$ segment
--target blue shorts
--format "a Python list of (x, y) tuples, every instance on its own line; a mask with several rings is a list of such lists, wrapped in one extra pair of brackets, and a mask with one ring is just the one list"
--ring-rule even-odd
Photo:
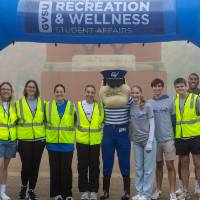
[(0, 141), (0, 158), (15, 158), (16, 156), (17, 143), (15, 140), (14, 142), (8, 141)]

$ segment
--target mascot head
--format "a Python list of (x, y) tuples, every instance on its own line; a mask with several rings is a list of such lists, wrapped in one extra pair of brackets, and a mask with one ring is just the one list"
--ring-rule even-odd
[(128, 102), (130, 93), (130, 89), (128, 85), (125, 82), (125, 76), (127, 72), (128, 71), (122, 70), (103, 70), (105, 71), (101, 71), (101, 73), (103, 76), (103, 83), (100, 89), (99, 96), (103, 103), (108, 107), (113, 108), (117, 108), (125, 106)]

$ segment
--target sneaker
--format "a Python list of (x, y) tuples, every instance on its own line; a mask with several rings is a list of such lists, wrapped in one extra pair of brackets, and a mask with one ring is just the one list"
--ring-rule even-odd
[(8, 197), (6, 193), (1, 193), (0, 195), (0, 199), (3, 200), (10, 200), (11, 198), (9, 196)]
[(159, 199), (162, 193), (160, 190), (156, 190), (152, 195), (151, 198), (153, 200), (155, 200)]
[(66, 196), (66, 200), (74, 200), (72, 196), (68, 196), (67, 198)]
[(183, 188), (180, 187), (176, 192), (175, 192), (177, 196), (181, 195), (183, 192)]
[(27, 197), (27, 186), (21, 186), (21, 189), (19, 193), (19, 199), (26, 199)]
[(28, 200), (37, 200), (36, 194), (35, 194), (34, 190), (30, 189), (28, 191)]
[(103, 192), (100, 196), (100, 200), (105, 200), (109, 199), (109, 193), (105, 191), (103, 191)]
[(200, 187), (197, 181), (195, 183), (195, 189), (194, 193), (198, 195), (199, 197), (200, 195)]
[(170, 196), (170, 200), (177, 200), (176, 193), (171, 193)]
[(90, 200), (97, 200), (97, 193), (95, 192), (91, 192), (90, 195)]
[(90, 199), (89, 192), (83, 192), (81, 196), (81, 200), (89, 200)]
[(140, 196), (141, 195), (136, 195), (132, 197), (131, 200), (139, 200)]
[(141, 196), (140, 196), (138, 200), (150, 200), (152, 199), (147, 197)]
[(191, 199), (191, 197), (189, 193), (190, 192), (184, 192), (178, 196), (177, 199), (178, 200), (187, 200)]
[(109, 199), (109, 193), (105, 191), (104, 190), (100, 197), (100, 200), (104, 200)]
[(130, 198), (130, 194), (128, 192), (124, 192), (124, 193), (121, 198), (121, 200), (129, 200)]
[(62, 196), (60, 195), (58, 195), (54, 197), (54, 200), (63, 200)]

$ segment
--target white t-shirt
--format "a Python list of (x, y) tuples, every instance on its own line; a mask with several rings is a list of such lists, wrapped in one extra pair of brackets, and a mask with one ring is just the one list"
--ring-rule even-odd
[(9, 106), (10, 102), (8, 101), (4, 101), (2, 103), (5, 111), (8, 115), (9, 112)]
[(92, 115), (93, 114), (94, 102), (92, 103), (87, 103), (86, 100), (83, 100), (82, 103), (83, 108), (85, 113), (88, 120), (91, 121)]

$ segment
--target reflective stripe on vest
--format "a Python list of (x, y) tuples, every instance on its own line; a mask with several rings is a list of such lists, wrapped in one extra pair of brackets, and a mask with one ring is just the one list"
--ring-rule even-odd
[(46, 126), (46, 129), (51, 130), (55, 130), (60, 131), (58, 130), (67, 131), (73, 131), (76, 129), (72, 128), (58, 127), (56, 127)]
[(15, 123), (14, 125), (1, 124), (0, 122), (0, 127), (4, 127), (11, 128), (16, 127)]
[(20, 114), (22, 121), (25, 121), (24, 116), (23, 108), (22, 99), (19, 100)]
[(87, 128), (89, 129), (85, 128), (81, 128), (79, 125), (77, 128), (77, 129), (82, 132), (88, 132), (93, 133), (98, 132), (102, 130), (101, 128), (95, 129), (91, 129)]
[(24, 127), (28, 127), (37, 126), (35, 127), (40, 126), (41, 126), (45, 123), (18, 123), (18, 126)]
[(198, 122), (200, 122), (200, 119), (195, 119), (197, 120), (184, 121), (176, 122), (176, 125), (185, 124), (194, 124)]

